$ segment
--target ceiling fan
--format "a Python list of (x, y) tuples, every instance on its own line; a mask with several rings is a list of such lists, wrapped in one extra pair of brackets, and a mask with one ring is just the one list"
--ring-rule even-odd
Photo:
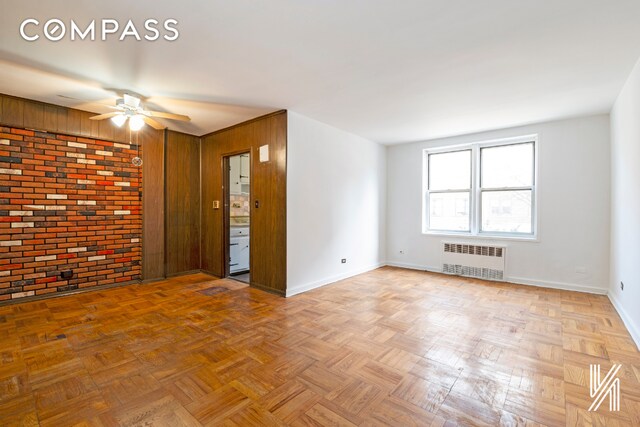
[(166, 128), (162, 124), (152, 118), (153, 117), (184, 121), (191, 121), (190, 117), (183, 115), (161, 112), (145, 110), (141, 105), (141, 99), (134, 96), (125, 94), (123, 98), (116, 101), (116, 107), (109, 107), (119, 111), (94, 116), (89, 119), (94, 120), (102, 120), (110, 118), (115, 125), (119, 127), (123, 126), (126, 121), (129, 120), (129, 128), (133, 131), (138, 131), (146, 124), (158, 130)]

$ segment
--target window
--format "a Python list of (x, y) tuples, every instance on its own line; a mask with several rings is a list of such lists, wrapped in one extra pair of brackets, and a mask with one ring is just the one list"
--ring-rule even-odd
[(453, 233), (458, 234), (533, 238), (535, 234), (536, 154), (536, 135), (506, 140), (471, 144), (463, 146), (425, 150), (424, 199), (423, 232), (428, 233)]

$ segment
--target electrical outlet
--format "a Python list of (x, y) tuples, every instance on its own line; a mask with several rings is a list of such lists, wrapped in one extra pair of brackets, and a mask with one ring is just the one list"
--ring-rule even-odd
[(621, 280), (620, 285), (621, 290), (624, 290), (624, 284)]
[(345, 259), (341, 259), (341, 263), (344, 264), (348, 261)]

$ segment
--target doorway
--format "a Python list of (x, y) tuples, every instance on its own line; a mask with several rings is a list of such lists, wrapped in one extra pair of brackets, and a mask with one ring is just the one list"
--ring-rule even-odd
[(251, 215), (250, 199), (251, 189), (251, 160), (249, 151), (244, 153), (236, 154), (224, 158), (225, 168), (225, 215), (226, 240), (225, 244), (226, 276), (230, 278), (250, 284), (251, 280), (250, 275), (250, 246), (251, 235), (250, 231), (251, 225), (250, 221)]

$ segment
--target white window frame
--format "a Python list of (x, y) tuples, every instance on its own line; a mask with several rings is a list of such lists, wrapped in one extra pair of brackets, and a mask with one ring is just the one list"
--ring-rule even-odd
[[(539, 143), (537, 134), (462, 144), (429, 148), (423, 149), (422, 218), (422, 233), (428, 235), (469, 237), (534, 241), (538, 241), (538, 195), (539, 191), (538, 170)], [(430, 215), (429, 196), (429, 155), (460, 151), (471, 150), (471, 184), (469, 213), (470, 231), (461, 231), (431, 230), (429, 226)], [(485, 148), (520, 144), (521, 143), (533, 143), (534, 154), (533, 183), (531, 187), (511, 187), (499, 189), (489, 188), (481, 189), (481, 149)], [(481, 231), (482, 212), (481, 199), (482, 191), (493, 191), (498, 190), (513, 191), (518, 189), (532, 191), (532, 233), (524, 233), (492, 232)], [(437, 193), (444, 191), (433, 191)]]

